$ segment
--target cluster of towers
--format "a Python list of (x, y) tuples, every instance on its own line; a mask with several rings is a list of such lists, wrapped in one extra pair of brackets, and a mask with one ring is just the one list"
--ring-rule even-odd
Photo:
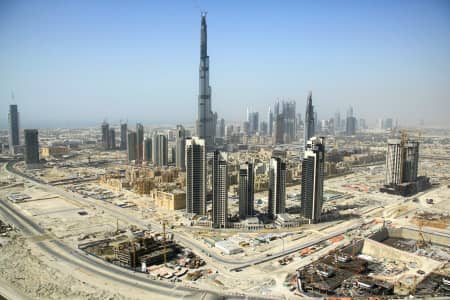
[[(149, 136), (145, 137), (143, 124), (137, 123), (135, 131), (127, 131), (127, 124), (121, 124), (121, 149), (126, 149), (128, 161), (133, 162), (138, 165), (146, 164), (153, 164), (153, 166), (161, 167), (169, 165), (168, 155), (169, 151), (168, 136), (165, 134), (154, 132)], [(172, 164), (181, 169), (184, 170), (185, 166), (185, 157), (186, 131), (182, 125), (177, 125), (176, 134), (176, 143), (174, 148), (172, 148)]]
[[(199, 88), (197, 133), (198, 137), (193, 137), (186, 140), (186, 206), (188, 214), (206, 215), (206, 197), (207, 153), (213, 149), (217, 122), (217, 115), (211, 112), (211, 89), (209, 85), (209, 59), (207, 55), (206, 28), (206, 17), (202, 14)], [(305, 125), (305, 157), (303, 161), (304, 174), (303, 174), (301, 198), (303, 215), (312, 222), (316, 222), (320, 220), (322, 201), (324, 172), (325, 148), (324, 138), (315, 137), (314, 122), (315, 117), (312, 104), (312, 97), (311, 92), (308, 97)], [(244, 124), (244, 132), (251, 134), (258, 132), (272, 135), (275, 144), (287, 143), (295, 140), (296, 130), (296, 107), (295, 102), (281, 102), (277, 102), (274, 107), (274, 113), (269, 107), (268, 122), (259, 123), (259, 112), (247, 112), (247, 120)], [(228, 182), (227, 153), (217, 150), (212, 150), (212, 227), (223, 228), (227, 227), (228, 205)], [(269, 162), (268, 215), (270, 219), (276, 219), (277, 215), (285, 213), (286, 193), (286, 163), (283, 155), (273, 155)], [(239, 177), (239, 217), (243, 219), (254, 215), (254, 171), (252, 162), (247, 162), (240, 166)], [(220, 123), (219, 134), (224, 135), (225, 128), (223, 118)]]

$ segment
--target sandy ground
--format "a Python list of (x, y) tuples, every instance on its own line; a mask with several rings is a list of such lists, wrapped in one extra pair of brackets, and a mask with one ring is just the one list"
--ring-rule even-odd
[(10, 242), (2, 247), (0, 253), (0, 277), (4, 283), (8, 284), (8, 289), (14, 291), (18, 295), (24, 295), (32, 299), (133, 299), (128, 297), (102, 289), (80, 280), (70, 275), (70, 273), (64, 273), (57, 269), (45, 263), (38, 253), (36, 253), (28, 240), (19, 234), (14, 234)]

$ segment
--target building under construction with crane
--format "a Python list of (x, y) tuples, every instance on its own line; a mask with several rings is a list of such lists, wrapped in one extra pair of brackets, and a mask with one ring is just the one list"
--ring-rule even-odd
[(385, 184), (379, 191), (400, 195), (407, 197), (413, 195), (430, 187), (431, 185), (428, 177), (424, 176), (418, 176), (419, 154), (419, 141), (411, 140), (407, 138), (406, 133), (402, 132), (401, 139), (388, 139), (386, 158), (386, 173)]
[(191, 251), (182, 247), (174, 241), (172, 233), (167, 233), (165, 229), (166, 223), (163, 223), (163, 232), (159, 233), (146, 230), (142, 231), (134, 227), (129, 230), (118, 230), (110, 237), (105, 239), (92, 241), (81, 244), (77, 247), (91, 255), (98, 257), (116, 265), (137, 271), (146, 273), (150, 269), (160, 266), (167, 266), (169, 265), (182, 267), (190, 269), (195, 269), (202, 266), (206, 263)]

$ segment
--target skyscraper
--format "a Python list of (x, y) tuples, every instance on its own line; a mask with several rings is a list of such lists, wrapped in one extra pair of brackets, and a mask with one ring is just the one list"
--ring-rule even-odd
[(282, 114), (277, 114), (279, 115), (275, 115), (275, 118), (273, 132), (273, 144), (283, 144), (284, 142), (284, 118)]
[(273, 132), (273, 114), (270, 106), (269, 106), (267, 122), (268, 124), (268, 135), (271, 136), (272, 136)]
[(175, 157), (176, 163), (176, 167), (182, 170), (185, 170), (185, 157), (186, 137), (186, 133), (184, 127), (181, 125), (177, 125), (176, 138), (176, 153)]
[(284, 143), (288, 143), (292, 142), (295, 138), (296, 134), (296, 105), (295, 101), (290, 101), (284, 102), (283, 100), (282, 105), (282, 110), (284, 125), (284, 130), (283, 128), (285, 138)]
[(19, 115), (17, 105), (14, 104), (9, 106), (9, 112), (8, 116), (9, 126), (9, 150), (11, 154), (14, 154), (14, 146), (18, 146), (20, 144), (19, 133)]
[(102, 142), (102, 148), (106, 150), (110, 148), (109, 129), (109, 124), (105, 121), (104, 121), (101, 126)]
[(257, 112), (253, 112), (249, 113), (249, 115), (250, 120), (248, 121), (249, 123), (249, 134), (251, 135), (256, 134), (259, 130), (259, 113)]
[(206, 149), (205, 140), (195, 137), (186, 139), (186, 212), (189, 214), (206, 215)]
[(350, 106), (347, 112), (346, 125), (346, 135), (348, 136), (355, 135), (356, 131), (356, 119), (353, 115), (353, 108)]
[(122, 123), (120, 129), (121, 127), (120, 135), (121, 139), (120, 144), (120, 149), (122, 150), (126, 150), (127, 148), (127, 123)]
[(144, 128), (142, 124), (138, 123), (136, 125), (137, 143), (137, 152), (136, 150), (137, 155), (137, 159), (138, 163), (142, 163), (143, 159), (144, 143)]
[(115, 130), (114, 128), (110, 128), (109, 131), (108, 137), (109, 141), (108, 143), (109, 149), (115, 149), (116, 143), (115, 134)]
[(268, 201), (268, 216), (273, 219), (279, 214), (285, 213), (286, 191), (286, 164), (281, 157), (272, 157), (270, 161), (269, 170), (269, 178)]
[(325, 142), (323, 137), (312, 137), (307, 144), (302, 165), (302, 175), (301, 198), (301, 212), (304, 217), (310, 220), (310, 223), (314, 223), (320, 221), (322, 207), (323, 189), (324, 173), (325, 151)]
[(137, 157), (137, 136), (136, 132), (130, 131), (127, 136), (127, 144), (128, 150), (127, 148), (128, 160), (129, 162), (134, 161), (136, 161)]
[(309, 92), (309, 94), (307, 100), (306, 110), (305, 114), (304, 133), (304, 145), (306, 151), (307, 144), (310, 138), (314, 136), (315, 134), (315, 120), (314, 107), (312, 104), (312, 92)]
[(260, 135), (265, 135), (263, 136), (267, 135), (268, 130), (268, 126), (266, 122), (264, 121), (263, 120), (260, 124), (259, 129)]
[(152, 144), (153, 148), (152, 155), (153, 153), (153, 165), (156, 166), (167, 166), (168, 164), (168, 140), (166, 135), (160, 134), (155, 133), (153, 136), (153, 140)]
[(201, 36), (200, 55), (199, 78), (198, 114), (197, 125), (197, 136), (205, 140), (207, 148), (211, 148), (214, 145), (215, 141), (216, 126), (215, 115), (212, 111), (211, 104), (211, 88), (209, 84), (209, 57), (207, 54), (207, 33), (206, 14), (202, 14), (201, 23)]
[(36, 129), (25, 129), (24, 132), (25, 146), (24, 159), (27, 166), (30, 165), (39, 163), (39, 151), (38, 130)]
[(338, 110), (335, 114), (334, 121), (333, 119), (334, 125), (334, 134), (337, 135), (341, 130), (341, 122), (340, 113)]
[(219, 137), (223, 138), (224, 136), (225, 138), (225, 121), (222, 117), (219, 121), (218, 132)]
[(240, 219), (244, 219), (249, 216), (254, 216), (254, 181), (253, 164), (249, 162), (245, 162), (247, 163), (240, 165), (239, 178), (239, 215)]
[(228, 211), (228, 191), (227, 168), (227, 157), (226, 153), (220, 152), (219, 150), (215, 150), (213, 156), (213, 163), (212, 176), (213, 180), (212, 184), (213, 196), (212, 219), (212, 226), (215, 228), (226, 228), (227, 223)]
[(148, 163), (152, 161), (152, 139), (149, 137), (148, 137), (144, 139), (144, 161)]
[(388, 147), (386, 155), (386, 185), (395, 184), (399, 184), (407, 182), (413, 182), (417, 180), (419, 151), (419, 143), (415, 141), (395, 139), (388, 139)]

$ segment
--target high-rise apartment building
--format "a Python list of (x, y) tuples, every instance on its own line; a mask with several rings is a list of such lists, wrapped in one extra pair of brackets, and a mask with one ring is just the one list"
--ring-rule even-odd
[(20, 144), (19, 131), (19, 114), (17, 105), (13, 104), (9, 106), (8, 123), (9, 121), (9, 133), (8, 137), (9, 141), (9, 150), (11, 154), (14, 154), (14, 147), (19, 145)]
[(138, 163), (142, 163), (143, 159), (144, 143), (144, 128), (142, 124), (138, 123), (136, 125), (137, 143), (137, 152), (136, 150), (137, 155), (137, 159)]
[(197, 137), (194, 137), (186, 139), (186, 212), (189, 214), (206, 215), (206, 149), (205, 140)]
[(256, 134), (259, 130), (259, 113), (257, 112), (250, 112), (249, 115), (249, 135), (251, 135)]
[(313, 223), (320, 221), (322, 208), (323, 194), (324, 171), (325, 155), (325, 141), (323, 137), (313, 137), (308, 141), (302, 164), (302, 175), (301, 198), (301, 209), (302, 215)]
[(239, 215), (240, 219), (244, 219), (250, 216), (254, 216), (254, 178), (253, 163), (249, 162), (245, 162), (247, 163), (240, 165), (239, 176)]
[(227, 154), (216, 149), (213, 154), (212, 182), (213, 199), (212, 214), (212, 226), (215, 228), (226, 228), (227, 224), (228, 212), (228, 190), (227, 167)]
[(417, 181), (419, 152), (419, 143), (416, 141), (396, 139), (388, 139), (388, 147), (386, 155), (386, 185), (395, 184), (399, 184), (407, 182), (412, 182)]
[(202, 14), (201, 21), (201, 34), (200, 55), (199, 78), (198, 114), (196, 135), (205, 140), (208, 149), (214, 147), (215, 139), (217, 118), (216, 114), (213, 113), (211, 105), (211, 88), (209, 84), (209, 57), (207, 53), (207, 33), (206, 14)]
[(108, 137), (109, 141), (108, 143), (109, 149), (115, 149), (116, 145), (115, 133), (115, 129), (114, 128), (110, 128), (109, 131)]
[(273, 144), (277, 145), (278, 144), (283, 144), (284, 142), (284, 116), (281, 114), (277, 114), (279, 115), (275, 115), (275, 118), (273, 132)]
[(176, 144), (175, 157), (176, 167), (182, 170), (185, 170), (185, 157), (186, 137), (186, 133), (184, 127), (181, 125), (177, 125), (176, 136)]
[(121, 137), (120, 144), (120, 149), (122, 150), (126, 150), (127, 148), (127, 123), (122, 123), (120, 127), (120, 139)]
[(347, 136), (351, 136), (356, 134), (356, 119), (353, 115), (353, 108), (350, 106), (347, 112), (346, 125), (346, 134)]
[(168, 140), (166, 135), (160, 134), (155, 133), (153, 136), (153, 152), (153, 165), (156, 166), (167, 166), (168, 164)]
[(110, 149), (109, 128), (109, 124), (105, 121), (104, 121), (101, 126), (101, 130), (102, 138), (101, 137), (102, 142), (102, 146), (104, 150)]
[(226, 137), (225, 136), (225, 121), (222, 117), (219, 121), (218, 128), (218, 136), (222, 138)]
[(136, 161), (137, 159), (137, 136), (136, 132), (130, 131), (127, 135), (127, 144), (128, 150), (127, 148), (128, 160), (129, 162)]
[(25, 148), (24, 155), (24, 159), (27, 166), (39, 163), (39, 149), (38, 130), (36, 129), (25, 129), (24, 132)]
[(152, 160), (152, 150), (153, 152), (152, 145), (152, 140), (150, 137), (146, 137), (144, 140), (144, 160), (146, 163), (150, 163)]
[(286, 164), (284, 160), (280, 157), (272, 157), (270, 161), (269, 168), (269, 178), (268, 201), (268, 216), (273, 219), (275, 218), (277, 214), (281, 214), (285, 213), (286, 191)]
[(337, 135), (340, 131), (341, 133), (341, 120), (340, 113), (338, 110), (335, 114), (333, 121), (334, 125), (334, 134)]
[(283, 100), (282, 105), (282, 111), (284, 122), (284, 143), (290, 143), (295, 140), (296, 134), (296, 105), (295, 101), (290, 101), (284, 102)]

